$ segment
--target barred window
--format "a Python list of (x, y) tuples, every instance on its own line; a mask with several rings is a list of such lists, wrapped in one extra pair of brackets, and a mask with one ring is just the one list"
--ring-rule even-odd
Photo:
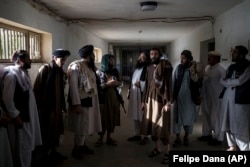
[(3, 62), (9, 62), (10, 59), (14, 51), (19, 49), (26, 50), (28, 51), (32, 60), (38, 60), (38, 62), (41, 58), (41, 34), (27, 30), (7, 25), (0, 23), (0, 61)]
[(101, 61), (102, 54), (102, 50), (100, 48), (96, 48), (95, 46), (93, 53), (94, 51), (95, 57), (95, 63), (100, 63)]

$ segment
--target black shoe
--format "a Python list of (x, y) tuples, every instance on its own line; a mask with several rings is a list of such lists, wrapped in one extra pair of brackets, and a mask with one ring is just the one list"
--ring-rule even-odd
[(144, 145), (148, 143), (149, 141), (149, 137), (144, 137), (144, 138), (140, 140), (139, 144), (142, 145)]
[(117, 141), (112, 138), (108, 138), (106, 142), (107, 145), (113, 146), (117, 146)]
[(212, 139), (212, 136), (210, 135), (206, 135), (208, 136), (203, 136), (196, 138), (200, 141), (208, 141)]
[(169, 154), (165, 154), (163, 158), (161, 163), (165, 165), (165, 164), (169, 164)]
[(83, 155), (80, 149), (74, 148), (72, 151), (72, 155), (75, 159), (82, 160), (83, 159)]
[(84, 145), (80, 147), (81, 152), (85, 154), (94, 154), (94, 151), (89, 148), (88, 146)]
[(141, 140), (141, 136), (136, 135), (138, 136), (133, 136), (128, 138), (127, 140), (130, 141), (140, 141)]
[(65, 156), (58, 152), (54, 152), (50, 154), (49, 157), (54, 160), (60, 160), (58, 161), (63, 160), (67, 160), (68, 159), (67, 156)]
[(96, 143), (95, 142), (95, 147), (101, 147), (103, 144), (103, 140), (102, 139), (98, 139)]
[(182, 145), (180, 144), (182, 143), (181, 140), (176, 139), (173, 144), (173, 147), (176, 148)]
[(189, 146), (190, 143), (189, 142), (188, 138), (184, 138), (183, 141), (183, 145), (185, 146)]
[(149, 157), (154, 157), (160, 155), (162, 153), (156, 148), (155, 148), (150, 152)]
[(209, 141), (208, 144), (209, 145), (213, 145), (214, 146), (219, 145), (223, 144), (221, 143), (223, 142), (216, 139), (213, 139)]

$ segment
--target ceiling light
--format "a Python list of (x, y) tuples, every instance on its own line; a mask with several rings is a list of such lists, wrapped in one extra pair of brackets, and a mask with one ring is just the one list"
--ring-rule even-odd
[(146, 2), (141, 2), (140, 4), (142, 12), (143, 11), (154, 11), (155, 10), (157, 6), (157, 2), (153, 1), (144, 1)]

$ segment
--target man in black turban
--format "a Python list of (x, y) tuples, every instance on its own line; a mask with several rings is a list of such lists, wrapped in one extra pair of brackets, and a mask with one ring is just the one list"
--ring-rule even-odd
[(48, 64), (43, 65), (39, 70), (34, 85), (34, 91), (38, 108), (41, 127), (41, 131), (43, 143), (43, 151), (45, 158), (48, 158), (53, 161), (62, 160), (68, 159), (67, 157), (56, 151), (56, 147), (58, 146), (60, 137), (64, 133), (63, 118), (62, 113), (66, 111), (66, 105), (64, 95), (64, 91), (66, 76), (63, 70), (63, 66), (70, 55), (70, 51), (63, 49), (56, 49), (52, 54), (52, 61)]
[(94, 61), (95, 56), (93, 51), (94, 51), (93, 45), (86, 45), (79, 50), (79, 56), (82, 58), (73, 62), (68, 66), (68, 75), (69, 91), (68, 95), (69, 99), (68, 98), (69, 106), (69, 118), (71, 118), (70, 122), (72, 122), (72, 128), (74, 132), (74, 147), (72, 151), (72, 156), (77, 159), (82, 159), (85, 154), (92, 154), (95, 152), (87, 146), (87, 140), (89, 135), (96, 133), (101, 131), (101, 119), (99, 103), (98, 95), (97, 80), (96, 74), (94, 70), (95, 66)]
[(68, 50), (62, 49), (57, 49), (53, 52), (53, 56), (56, 57), (60, 58), (67, 57), (71, 54), (70, 53)]
[(92, 45), (85, 45), (87, 46), (83, 46), (81, 49), (80, 48), (78, 53), (81, 58), (85, 58), (92, 54), (94, 50), (94, 46)]

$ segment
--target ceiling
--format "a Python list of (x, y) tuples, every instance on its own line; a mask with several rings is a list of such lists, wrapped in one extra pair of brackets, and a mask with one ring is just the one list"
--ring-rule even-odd
[(65, 0), (32, 0), (32, 3), (37, 3), (52, 12), (57, 20), (71, 24), (77, 24), (110, 43), (117, 44), (156, 44), (170, 42), (191, 31), (205, 22), (209, 22), (212, 24), (217, 21), (214, 18), (238, 4), (244, 0), (156, 0), (158, 5), (155, 11), (142, 11), (140, 8), (140, 3), (144, 0)]

